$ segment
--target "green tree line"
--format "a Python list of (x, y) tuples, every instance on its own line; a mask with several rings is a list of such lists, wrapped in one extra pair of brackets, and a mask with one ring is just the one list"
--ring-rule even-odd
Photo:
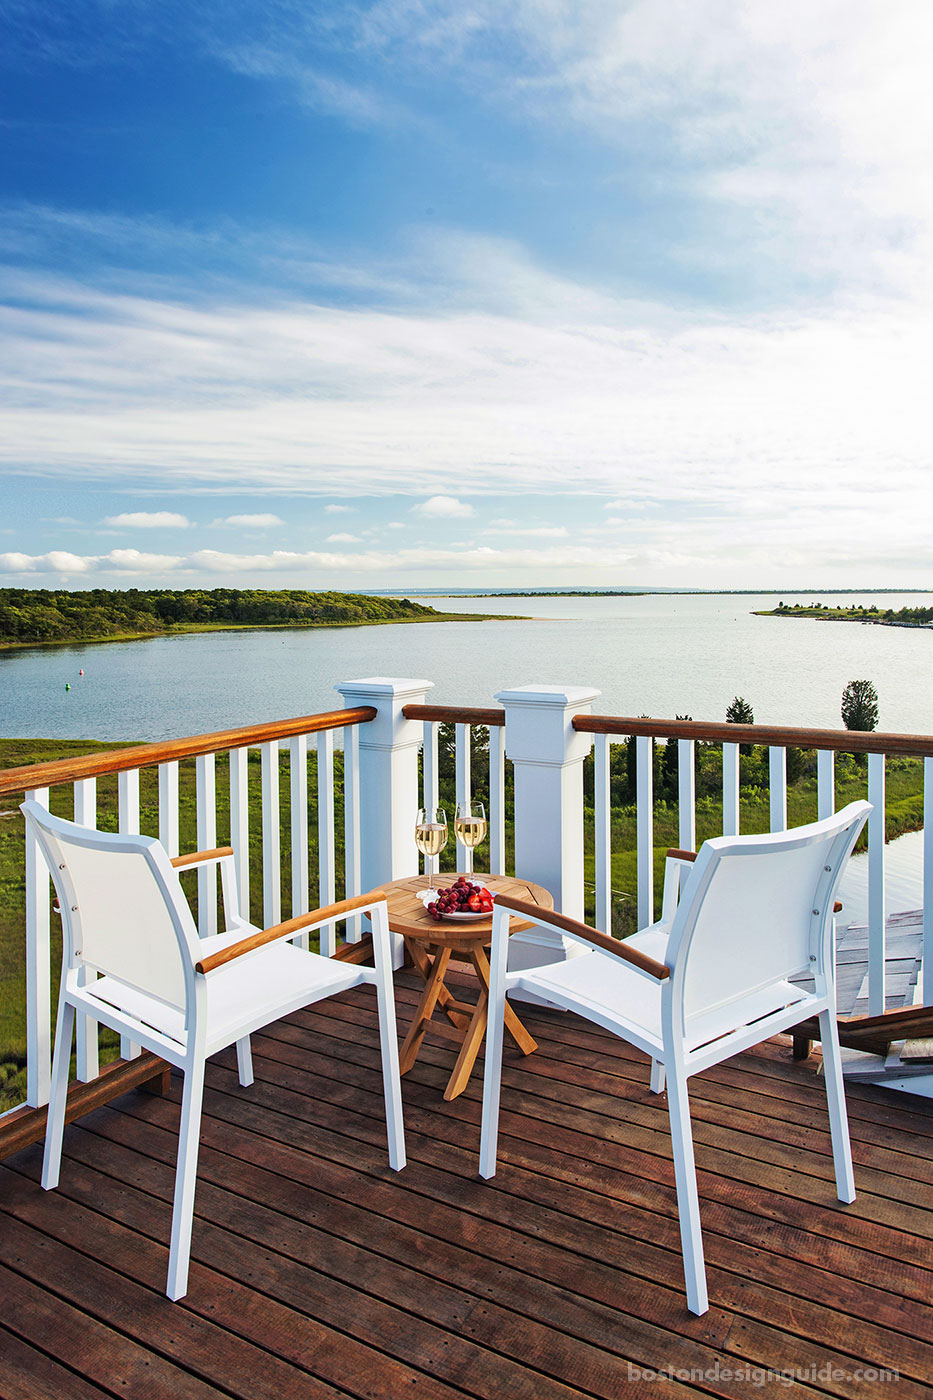
[(208, 626), (313, 626), (427, 620), (441, 616), (433, 609), (406, 599), (301, 590), (212, 589), (159, 590), (147, 589), (70, 591), (0, 588), (0, 643), (38, 643), (129, 635), (149, 635)]

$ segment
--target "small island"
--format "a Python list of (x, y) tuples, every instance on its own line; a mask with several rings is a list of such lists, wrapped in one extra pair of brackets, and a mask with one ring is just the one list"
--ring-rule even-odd
[(898, 610), (880, 609), (874, 604), (868, 606), (857, 604), (833, 606), (817, 603), (787, 605), (782, 600), (776, 609), (758, 611), (753, 615), (766, 616), (809, 618), (820, 620), (854, 622), (903, 627), (933, 627), (933, 607), (904, 607)]
[(405, 598), (376, 597), (363, 594), (296, 590), (189, 589), (181, 590), (146, 589), (72, 591), (0, 588), (0, 649), (58, 644), (132, 640), (212, 630), (335, 627), (422, 622), (515, 620), (483, 614), (445, 613)]

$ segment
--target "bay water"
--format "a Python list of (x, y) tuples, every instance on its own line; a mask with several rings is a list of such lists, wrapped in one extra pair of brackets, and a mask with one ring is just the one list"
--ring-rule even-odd
[[(595, 713), (722, 720), (729, 702), (739, 694), (750, 703), (759, 724), (840, 728), (840, 698), (847, 681), (864, 678), (873, 681), (880, 696), (880, 730), (933, 733), (933, 630), (754, 615), (783, 601), (808, 603), (814, 594), (669, 594), (549, 597), (424, 597), (442, 611), (484, 614), (481, 621), (298, 630), (254, 630), (192, 634), (133, 642), (71, 645), (0, 652), (0, 736), (153, 741), (338, 708), (342, 700), (333, 687), (339, 681), (369, 676), (418, 677), (434, 682), (429, 699), (438, 704), (490, 705), (499, 690), (537, 683), (591, 687), (600, 693), (593, 706)], [(899, 857), (893, 842), (891, 910), (920, 905), (918, 856)], [(871, 594), (820, 597), (826, 604), (876, 603), (880, 609), (930, 604), (926, 594)], [(490, 614), (523, 613), (525, 620), (497, 621)]]

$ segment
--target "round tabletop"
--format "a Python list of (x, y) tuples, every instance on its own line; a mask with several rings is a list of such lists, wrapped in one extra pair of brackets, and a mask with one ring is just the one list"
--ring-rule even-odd
[[(392, 932), (438, 946), (488, 944), (491, 940), (492, 916), (474, 920), (433, 920), (416, 894), (427, 887), (427, 878), (421, 874), (392, 881), (381, 888), (387, 900), (389, 924)], [(548, 891), (539, 885), (513, 877), (475, 872), (466, 876), (471, 882), (487, 887), (493, 895), (501, 893), (538, 905), (543, 911), (553, 910), (553, 900)], [(441, 872), (435, 879), (437, 885), (447, 887), (458, 879), (457, 872)], [(530, 921), (514, 917), (511, 923), (511, 931), (520, 931), (534, 926)]]

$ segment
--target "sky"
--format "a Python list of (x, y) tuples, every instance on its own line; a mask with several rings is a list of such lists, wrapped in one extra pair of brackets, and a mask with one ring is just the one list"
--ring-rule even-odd
[(933, 327), (933, 9), (928, 0), (312, 0), (0, 0), (0, 585), (50, 588), (219, 586), (377, 589), (544, 587), (933, 588), (930, 355)]

